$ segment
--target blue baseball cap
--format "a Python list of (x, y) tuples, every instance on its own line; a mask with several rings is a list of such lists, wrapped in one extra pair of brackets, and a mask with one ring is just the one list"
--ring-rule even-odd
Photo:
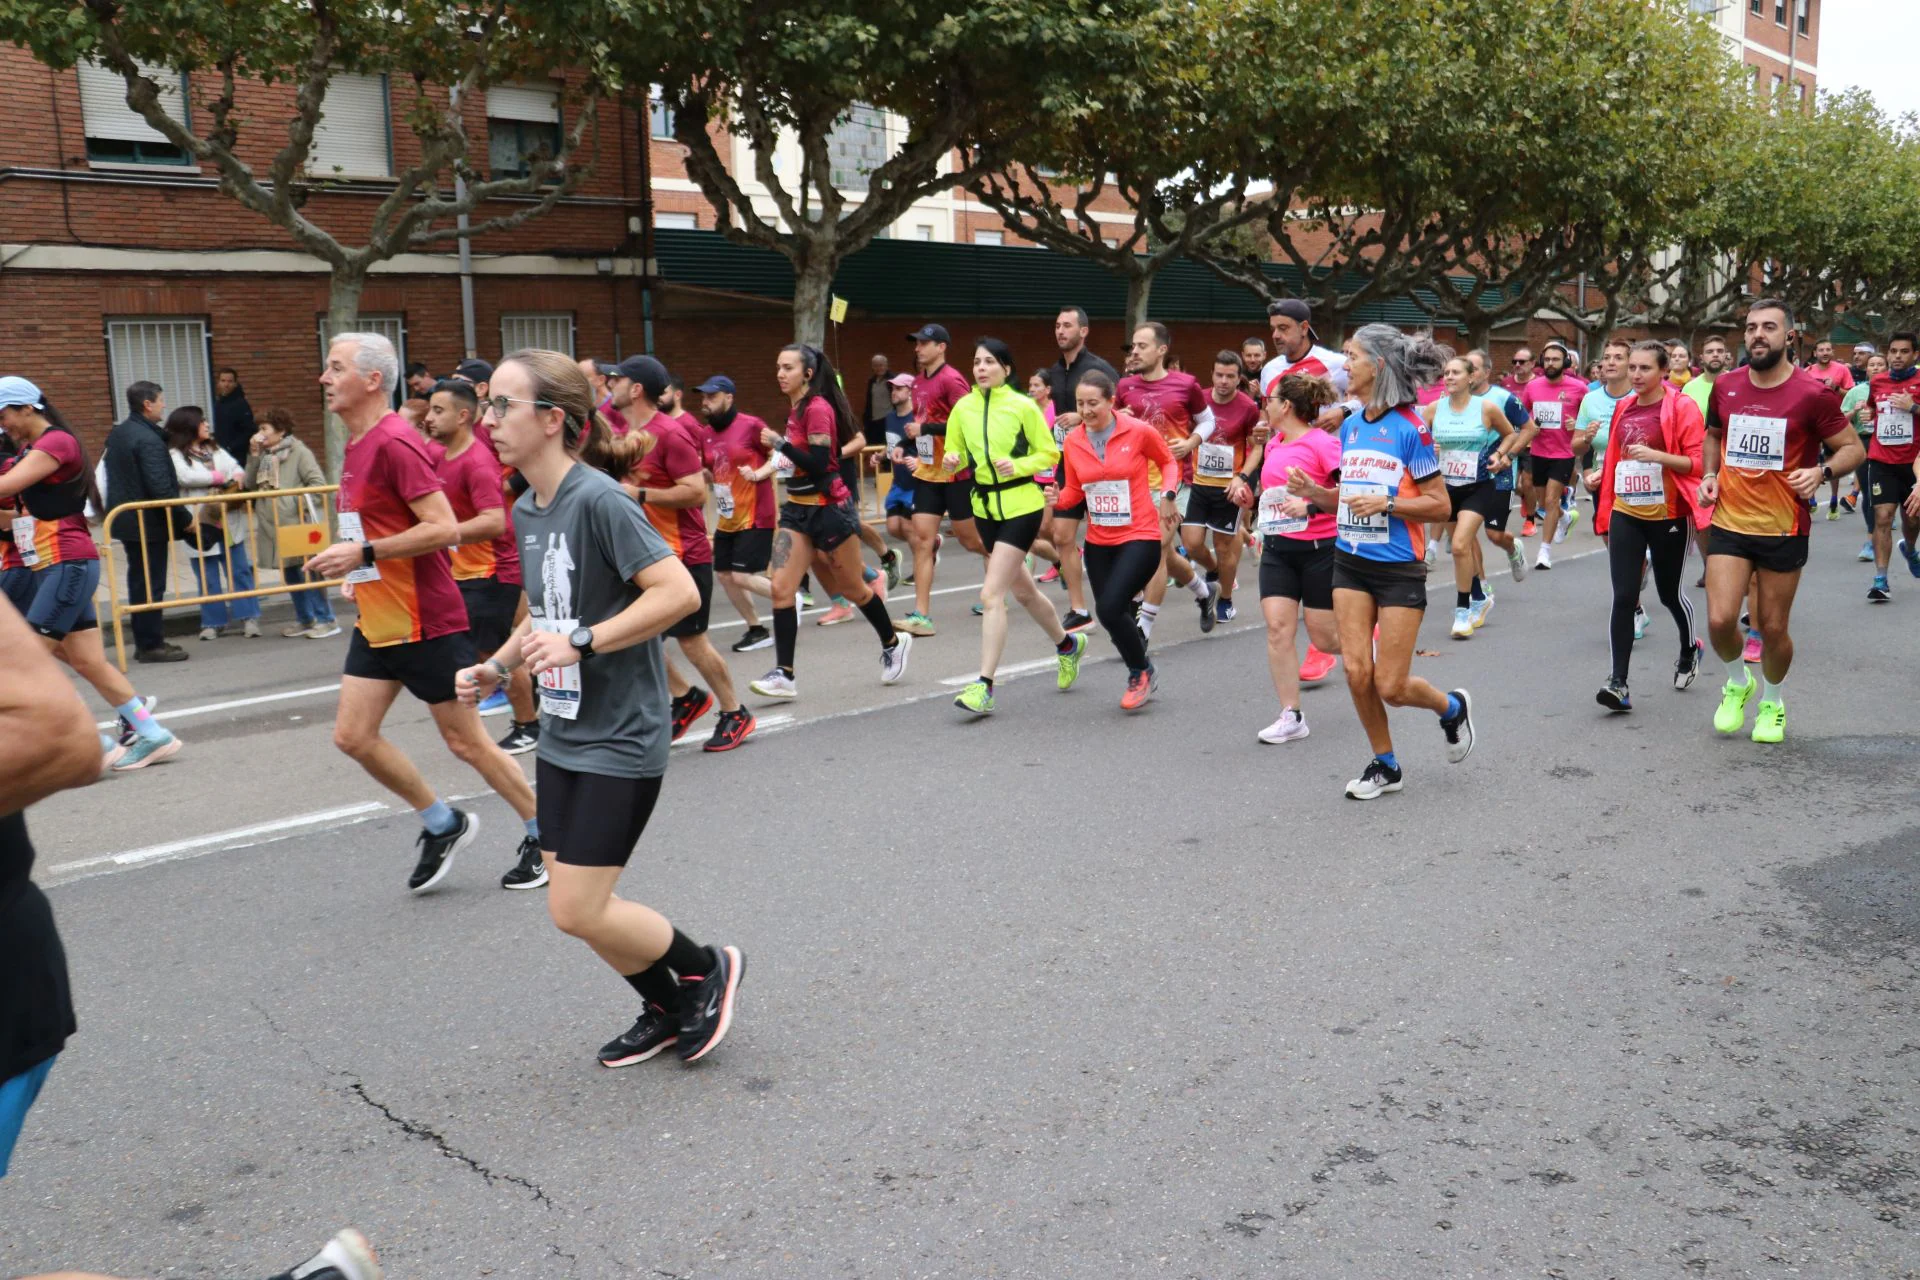
[(713, 375), (694, 389), (703, 394), (723, 393), (728, 394), (736, 394), (736, 387), (731, 379), (723, 375)]
[(0, 407), (27, 406), (39, 409), (44, 407), (44, 395), (37, 386), (24, 378), (16, 376), (0, 377)]

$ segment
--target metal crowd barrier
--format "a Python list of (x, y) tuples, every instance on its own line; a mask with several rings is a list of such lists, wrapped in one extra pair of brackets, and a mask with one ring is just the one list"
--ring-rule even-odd
[[(134, 514), (143, 545), (152, 545), (147, 538), (149, 513), (184, 507), (219, 507), (219, 535), (224, 546), (233, 547), (228, 513), (235, 504), (253, 504), (290, 497), (317, 496), (317, 521), (301, 521), (278, 529), (307, 531), (308, 556), (330, 545), (335, 527), (333, 501), (337, 484), (289, 489), (222, 492), (196, 497), (130, 502), (112, 508), (102, 525), (103, 576), (112, 622), (116, 661), (123, 672), (129, 669), (122, 621), (132, 614), (274, 595), (297, 590), (323, 590), (341, 585), (345, 579), (313, 580), (291, 587), (285, 584), (211, 593), (204, 592), (205, 577), (200, 573), (190, 574), (201, 593), (173, 594), (136, 605), (124, 599), (125, 577), (115, 563), (118, 538), (111, 536), (121, 515)], [(250, 520), (245, 543), (252, 566), (259, 572), (258, 540), (262, 523), (257, 515)], [(175, 554), (185, 540), (168, 537), (165, 543), (169, 553), (168, 586), (173, 586), (181, 558), (190, 561), (199, 558)], [(303, 557), (289, 554), (284, 542), (276, 547), (276, 559), (282, 562)], [(165, 514), (161, 532), (171, 534), (172, 515)], [(225, 577), (232, 584), (232, 557), (228, 555)], [(194, 524), (207, 527), (207, 522), (197, 519)]]

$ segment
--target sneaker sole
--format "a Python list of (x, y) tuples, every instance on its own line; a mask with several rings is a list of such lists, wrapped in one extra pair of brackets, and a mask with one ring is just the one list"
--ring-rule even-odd
[(745, 653), (772, 647), (774, 643), (773, 639), (770, 637), (766, 639), (747, 644), (741, 644), (737, 643), (731, 647), (731, 651), (737, 653)]
[(1382, 795), (1401, 791), (1403, 786), (1402, 782), (1393, 782), (1382, 786), (1376, 790), (1366, 793), (1358, 793), (1350, 788), (1345, 791), (1346, 798), (1358, 801), (1367, 801), (1378, 798)]
[(510, 747), (503, 744), (497, 744), (503, 752), (511, 756), (522, 755), (536, 750), (538, 745), (538, 739)]
[(1097, 621), (1091, 618), (1087, 621), (1064, 629), (1068, 634), (1080, 634), (1094, 629), (1097, 625)]
[(712, 1052), (724, 1039), (730, 1030), (740, 981), (744, 974), (745, 962), (743, 953), (736, 947), (731, 945), (721, 948), (730, 960), (727, 985), (721, 996), (720, 1018), (712, 1037), (693, 1054), (682, 1060), (688, 1063), (697, 1062)]
[(126, 763), (122, 760), (118, 760), (111, 766), (111, 771), (117, 773), (132, 772), (169, 759), (181, 750), (183, 743), (176, 737), (139, 760), (131, 763)]
[(511, 703), (502, 703), (504, 704), (488, 709), (480, 709), (477, 713), (483, 717), (491, 717), (509, 713), (511, 710)]
[(1448, 692), (1458, 694), (1463, 701), (1463, 713), (1461, 728), (1465, 743), (1465, 750), (1456, 758), (1450, 758), (1448, 763), (1456, 765), (1465, 761), (1471, 754), (1476, 744), (1477, 736), (1472, 723), (1471, 696), (1465, 689), (1456, 689)]
[(642, 1053), (612, 1060), (597, 1059), (604, 1068), (615, 1069), (636, 1065), (650, 1060), (678, 1043), (678, 1036), (669, 1037), (653, 1048)]
[(1613, 712), (1625, 712), (1631, 710), (1631, 704), (1620, 699), (1609, 691), (1604, 689), (1596, 694), (1596, 702), (1603, 707)]
[(1270, 737), (1263, 731), (1257, 735), (1259, 741), (1264, 744), (1271, 745), (1282, 745), (1288, 742), (1304, 739), (1310, 735), (1310, 730), (1304, 729), (1297, 733), (1276, 737)]
[(546, 886), (549, 882), (549, 874), (543, 870), (538, 879), (522, 883), (507, 883), (504, 879), (501, 884), (502, 889), (511, 891), (530, 890)]
[(750, 691), (760, 697), (779, 700), (790, 700), (797, 697), (797, 690), (775, 690), (764, 687), (758, 682), (752, 682), (749, 686)]
[(467, 813), (467, 828), (463, 835), (457, 838), (432, 876), (418, 887), (409, 886), (409, 891), (417, 895), (428, 892), (444, 880), (449, 873), (457, 855), (472, 844), (480, 829), (480, 820), (476, 814)]

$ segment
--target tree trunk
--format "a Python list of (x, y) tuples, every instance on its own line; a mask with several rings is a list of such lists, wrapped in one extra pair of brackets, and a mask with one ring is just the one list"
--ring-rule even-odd
[(1490, 323), (1484, 317), (1467, 320), (1466, 325), (1468, 347), (1471, 350), (1491, 351), (1489, 345), (1492, 328)]
[[(356, 330), (358, 309), (366, 281), (365, 266), (336, 266), (331, 273), (327, 321), (327, 337)], [(324, 412), (324, 464), (329, 481), (337, 482), (340, 476), (348, 433), (344, 422), (330, 412)]]
[(824, 350), (832, 283), (836, 264), (831, 254), (803, 250), (790, 256), (795, 274), (793, 303), (794, 341)]
[(1143, 269), (1139, 269), (1128, 275), (1126, 300), (1127, 340), (1131, 340), (1132, 333), (1148, 320), (1148, 307), (1154, 278), (1152, 273)]

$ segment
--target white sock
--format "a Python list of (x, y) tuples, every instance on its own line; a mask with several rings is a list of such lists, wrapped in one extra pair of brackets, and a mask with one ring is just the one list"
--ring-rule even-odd
[(1725, 663), (1729, 682), (1736, 685), (1743, 685), (1749, 683), (1752, 677), (1743, 657), (1738, 657)]
[(1208, 585), (1200, 571), (1196, 570), (1193, 578), (1188, 585), (1190, 590), (1198, 600), (1206, 600), (1209, 594)]
[(1150, 637), (1153, 626), (1159, 612), (1159, 606), (1143, 603), (1140, 610), (1139, 627), (1143, 637)]
[(1765, 679), (1763, 674), (1760, 695), (1760, 700), (1779, 703), (1783, 703), (1783, 699), (1780, 684)]

